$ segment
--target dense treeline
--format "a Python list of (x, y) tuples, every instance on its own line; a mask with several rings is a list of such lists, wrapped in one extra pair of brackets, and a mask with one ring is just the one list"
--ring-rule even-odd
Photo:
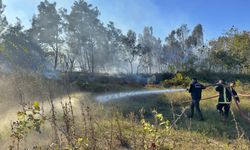
[(9, 24), (4, 15), (4, 6), (0, 11), (0, 29), (1, 35), (0, 52), (1, 70), (8, 68), (14, 69), (18, 68), (35, 71), (53, 70), (64, 71), (78, 71), (96, 73), (96, 72), (123, 73), (147, 73), (166, 72), (187, 71), (191, 69), (198, 70), (209, 70), (219, 72), (248, 73), (250, 68), (250, 58), (248, 57), (250, 53), (250, 32), (244, 31), (239, 31), (233, 27), (226, 33), (218, 38), (205, 43), (203, 39), (203, 28), (201, 24), (196, 25), (192, 31), (185, 24), (170, 32), (163, 41), (161, 39), (154, 36), (152, 27), (145, 27), (140, 35), (131, 30), (124, 34), (120, 29), (116, 28), (114, 22), (109, 22), (106, 26), (99, 18), (100, 13), (97, 7), (92, 6), (83, 0), (79, 0), (75, 1), (70, 11), (63, 8), (57, 9), (55, 3), (51, 3), (45, 0), (38, 5), (38, 12), (32, 19), (32, 26), (28, 29), (24, 30), (20, 19), (13, 25)]

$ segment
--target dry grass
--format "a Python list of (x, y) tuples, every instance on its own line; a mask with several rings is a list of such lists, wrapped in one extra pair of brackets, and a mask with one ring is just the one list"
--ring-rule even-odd
[[(215, 109), (216, 99), (203, 101), (201, 103), (201, 107), (205, 117), (206, 121), (204, 122), (197, 121), (195, 118), (191, 120), (185, 117), (187, 112), (182, 110), (189, 104), (183, 104), (183, 102), (190, 100), (190, 96), (187, 92), (175, 93), (168, 93), (160, 95), (154, 95), (139, 97), (132, 97), (104, 104), (100, 104), (93, 101), (91, 93), (82, 93), (66, 90), (58, 84), (52, 83), (48, 92), (48, 86), (42, 79), (23, 80), (21, 94), (28, 101), (40, 100), (40, 107), (43, 101), (44, 114), (48, 117), (42, 127), (42, 133), (40, 134), (31, 130), (21, 143), (21, 149), (28, 148), (35, 146), (45, 149), (73, 148), (74, 149), (175, 149), (250, 149), (250, 143), (248, 139), (250, 130), (249, 123), (242, 119), (232, 103), (232, 109), (234, 112), (234, 118), (232, 114), (226, 124), (221, 121)], [(1, 118), (1, 135), (0, 143), (3, 149), (7, 149), (11, 143), (10, 132), (10, 124), (11, 120), (15, 120), (16, 112), (22, 109), (19, 104), (20, 102), (20, 91), (15, 91), (16, 87), (11, 86), (1, 100), (4, 105)], [(166, 130), (158, 125), (159, 121), (155, 120), (152, 110), (155, 109), (163, 115), (165, 119), (169, 120), (173, 128)], [(150, 131), (145, 130), (145, 126), (140, 122), (143, 118), (158, 129)], [(250, 112), (249, 103), (247, 99), (242, 99), (241, 104), (244, 111)], [(217, 93), (211, 88), (203, 92), (203, 97), (207, 97)], [(16, 92), (18, 96), (13, 96), (12, 100), (10, 100), (7, 104), (5, 98)], [(51, 127), (53, 118), (51, 115), (51, 110), (55, 115), (55, 128)], [(0, 85), (11, 85), (12, 80), (0, 82)], [(47, 100), (53, 100), (55, 109), (51, 109), (51, 103)], [(242, 87), (237, 90), (242, 92), (248, 88)], [(25, 86), (31, 81), (36, 82), (31, 85)], [(154, 86), (150, 86), (150, 88), (159, 88)], [(140, 111), (143, 106), (144, 112)], [(236, 123), (238, 129), (236, 131)]]

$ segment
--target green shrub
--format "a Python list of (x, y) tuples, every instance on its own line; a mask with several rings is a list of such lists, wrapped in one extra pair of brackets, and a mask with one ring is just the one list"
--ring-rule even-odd
[(14, 149), (16, 144), (18, 150), (19, 148), (20, 142), (23, 141), (30, 131), (33, 130), (39, 133), (41, 133), (41, 125), (44, 124), (45, 119), (41, 114), (41, 110), (38, 102), (36, 101), (35, 101), (32, 106), (27, 107), (23, 107), (23, 111), (19, 111), (17, 114), (17, 118), (18, 118), (16, 121), (12, 122), (11, 127), (11, 131), (12, 145), (9, 146), (10, 149)]
[(190, 85), (191, 79), (191, 78), (182, 74), (183, 73), (177, 73), (172, 79), (166, 80), (162, 82), (162, 83), (164, 87), (179, 86), (186, 86), (184, 87), (188, 86), (189, 83)]
[(235, 86), (238, 87), (242, 85), (242, 82), (240, 80), (236, 80), (235, 82)]

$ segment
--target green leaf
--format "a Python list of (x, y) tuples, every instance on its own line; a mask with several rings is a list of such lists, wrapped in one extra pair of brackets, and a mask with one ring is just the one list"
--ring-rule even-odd
[(163, 115), (161, 114), (157, 114), (156, 116), (161, 122), (163, 119)]
[(33, 105), (36, 110), (40, 111), (39, 102), (38, 101), (34, 101)]

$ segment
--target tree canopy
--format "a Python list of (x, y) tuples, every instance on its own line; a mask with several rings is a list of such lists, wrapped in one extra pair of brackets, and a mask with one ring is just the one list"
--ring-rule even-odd
[(123, 31), (115, 26), (115, 23), (111, 21), (106, 25), (99, 19), (100, 11), (94, 6), (83, 0), (76, 0), (72, 6), (70, 11), (64, 8), (57, 9), (57, 3), (44, 0), (37, 7), (37, 14), (34, 14), (30, 29), (23, 29), (21, 19), (14, 25), (8, 24), (6, 17), (3, 15), (4, 7), (0, 8), (0, 27), (1, 37), (0, 44), (2, 61), (8, 55), (9, 64), (20, 66), (22, 68), (37, 70), (43, 68), (60, 71), (78, 71), (94, 73), (100, 72), (115, 73), (148, 73), (171, 72), (193, 70), (208, 70), (220, 72), (249, 73), (250, 65), (250, 58), (248, 57), (250, 53), (250, 32), (246, 31), (241, 31), (234, 27), (230, 29), (224, 34), (215, 39), (205, 42), (204, 41), (203, 25), (199, 24), (190, 29), (187, 24), (183, 24), (178, 28), (171, 31), (164, 40), (155, 36), (153, 27), (147, 26), (142, 30), (142, 33), (137, 33), (131, 29), (127, 31)]

